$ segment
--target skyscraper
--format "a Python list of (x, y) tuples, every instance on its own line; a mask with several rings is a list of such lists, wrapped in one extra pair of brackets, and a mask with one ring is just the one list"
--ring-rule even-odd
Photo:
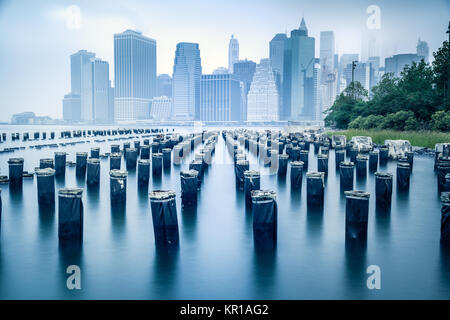
[(256, 63), (250, 60), (240, 60), (234, 64), (234, 71), (233, 73), (238, 80), (242, 82), (242, 86), (243, 86), (242, 90), (241, 99), (241, 115), (240, 117), (243, 122), (247, 119), (247, 95), (250, 89), (250, 87), (256, 68)]
[(345, 79), (344, 72), (345, 68), (354, 61), (358, 61), (359, 59), (359, 54), (342, 54), (340, 58), (337, 76), (337, 90), (336, 94), (338, 95), (343, 92), (347, 86), (346, 77)]
[(80, 95), (81, 111), (80, 120), (85, 121), (90, 121), (94, 120), (93, 115), (93, 97), (92, 68), (91, 59), (95, 58), (95, 53), (89, 52), (85, 50), (80, 50), (70, 56), (71, 64), (71, 94), (76, 94)]
[(88, 52), (85, 50), (81, 50), (70, 56), (71, 64), (71, 93), (64, 96), (63, 104), (63, 111), (64, 119), (70, 121), (96, 122), (99, 123), (108, 123), (113, 121), (113, 116), (111, 115), (110, 96), (109, 63), (95, 57), (95, 53)]
[(305, 85), (308, 79), (313, 79), (314, 60), (315, 48), (315, 39), (308, 36), (308, 30), (304, 19), (302, 19), (299, 29), (292, 30), (290, 38), (286, 39), (284, 53), (283, 84), (283, 103), (281, 115), (281, 120), (311, 120), (314, 116), (314, 106), (307, 102), (305, 94)]
[(427, 64), (429, 61), (429, 48), (427, 42), (423, 41), (422, 41), (419, 39), (416, 47), (416, 51), (417, 55), (423, 57), (424, 60)]
[(287, 38), (286, 34), (282, 33), (277, 33), (274, 37), (269, 44), (269, 53), (270, 57), (269, 57), (274, 74), (277, 87), (279, 94), (280, 101), (279, 103), (280, 109), (282, 106), (282, 98), (283, 86), (282, 88), (283, 80), (284, 57), (284, 53), (285, 43)]
[(330, 73), (334, 71), (334, 60), (335, 44), (334, 31), (321, 31), (320, 34), (320, 63), (322, 71)]
[(248, 95), (248, 100), (247, 121), (279, 121), (279, 97), (276, 85), (275, 78), (269, 59), (262, 59), (256, 68)]
[(156, 40), (143, 36), (141, 32), (130, 30), (126, 30), (125, 32), (114, 35), (114, 54), (115, 76), (115, 119), (119, 121), (130, 121), (140, 119), (148, 119), (150, 114), (150, 104), (151, 100), (156, 94), (157, 87), (156, 76)]
[(230, 74), (212, 74), (208, 75), (202, 75), (201, 80), (200, 118), (203, 121), (240, 121), (241, 96), (240, 81), (236, 79), (234, 75)]
[(173, 84), (173, 117), (177, 120), (196, 120), (200, 118), (200, 83), (202, 71), (199, 45), (195, 43), (182, 42), (177, 44), (176, 48), (172, 78)]
[(320, 34), (320, 78), (320, 82), (322, 97), (319, 107), (320, 110), (325, 110), (332, 106), (335, 100), (336, 94), (336, 80), (337, 76), (334, 63), (335, 58), (334, 55), (335, 50), (335, 46), (334, 31), (322, 31)]
[(93, 118), (95, 122), (100, 123), (106, 123), (110, 122), (110, 110), (109, 99), (110, 91), (109, 70), (109, 66), (108, 62), (97, 59), (91, 59), (92, 67), (92, 79), (93, 101), (92, 99), (93, 107)]
[(172, 78), (167, 74), (159, 74), (157, 78), (157, 96), (163, 96), (172, 97)]
[(239, 60), (239, 44), (237, 39), (232, 35), (230, 41), (229, 40), (228, 59), (228, 69), (229, 73), (233, 73), (233, 64)]

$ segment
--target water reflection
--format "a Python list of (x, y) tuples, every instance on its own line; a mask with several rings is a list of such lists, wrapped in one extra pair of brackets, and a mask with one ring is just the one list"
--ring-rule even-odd
[(151, 286), (154, 291), (155, 296), (159, 299), (173, 299), (176, 294), (177, 290), (176, 283), (177, 283), (178, 273), (177, 271), (179, 258), (179, 249), (169, 250), (162, 248), (156, 247), (154, 260), (153, 277), (153, 282)]
[(10, 201), (13, 206), (18, 207), (22, 207), (23, 205), (23, 184), (21, 183), (17, 183), (19, 184), (10, 184), (9, 187)]
[(311, 240), (316, 241), (321, 238), (323, 226), (323, 217), (324, 209), (323, 205), (317, 205), (307, 204), (306, 227), (306, 231), (308, 235), (307, 238)]
[(145, 207), (148, 205), (149, 199), (149, 183), (147, 182), (138, 182), (137, 186), (138, 192), (138, 199), (140, 206), (144, 205)]
[(125, 234), (124, 234), (126, 219), (126, 203), (113, 203), (115, 204), (111, 204), (111, 216), (112, 234), (114, 239), (117, 240), (121, 240), (124, 238)]
[[(59, 284), (61, 288), (60, 292), (67, 297), (74, 298), (78, 298), (82, 296), (85, 285), (84, 281), (85, 275), (85, 269), (83, 263), (83, 247), (81, 241), (74, 241), (66, 240), (64, 241), (59, 241), (59, 264), (60, 268), (59, 273), (60, 277)], [(74, 274), (73, 271), (68, 270), (68, 266), (78, 266), (80, 269), (81, 277), (81, 290), (68, 290), (67, 283), (70, 276)]]
[(366, 282), (367, 278), (366, 267), (366, 259), (367, 241), (366, 239), (358, 241), (347, 239), (345, 241), (345, 272), (344, 276), (345, 280), (345, 286), (348, 291), (348, 298), (356, 298), (360, 299), (364, 297), (367, 291)]
[(182, 221), (183, 229), (182, 227), (183, 234), (183, 238), (185, 237), (187, 240), (191, 242), (195, 242), (197, 238), (196, 236), (197, 220), (197, 205), (193, 206), (182, 206), (181, 211)]
[(275, 284), (277, 283), (276, 274), (276, 269), (277, 265), (276, 261), (277, 257), (276, 252), (276, 248), (272, 249), (266, 249), (264, 250), (255, 248), (253, 255), (253, 264), (252, 275), (253, 279), (254, 291), (259, 293), (262, 299), (276, 299), (277, 295), (276, 296)]
[(43, 239), (51, 238), (52, 237), (54, 233), (55, 215), (55, 203), (50, 203), (52, 204), (40, 204), (38, 205), (39, 215), (39, 236)]
[(99, 206), (100, 185), (101, 184), (96, 184), (94, 185), (87, 185), (87, 198), (90, 208), (95, 209), (97, 209)]

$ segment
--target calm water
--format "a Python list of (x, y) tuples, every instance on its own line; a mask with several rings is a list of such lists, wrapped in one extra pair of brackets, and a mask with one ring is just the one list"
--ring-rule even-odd
[[(0, 298), (5, 299), (446, 299), (450, 298), (450, 253), (440, 248), (440, 207), (432, 159), (416, 155), (409, 193), (399, 195), (394, 187), (391, 214), (380, 214), (375, 211), (374, 176), (368, 173), (367, 179), (355, 181), (355, 188), (371, 192), (367, 244), (366, 249), (350, 250), (345, 248), (345, 198), (341, 192), (334, 165), (334, 150), (330, 151), (329, 172), (326, 182), (323, 212), (308, 212), (306, 204), (306, 178), (303, 179), (303, 193), (290, 194), (289, 172), (285, 180), (266, 174), (269, 169), (259, 165), (250, 154), (251, 168), (262, 170), (261, 187), (277, 191), (278, 215), (278, 247), (274, 253), (261, 254), (254, 251), (251, 212), (246, 212), (243, 194), (235, 189), (234, 165), (223, 140), (219, 135), (213, 164), (206, 172), (200, 193), (197, 210), (183, 210), (180, 201), (180, 170), (188, 169), (188, 165), (174, 166), (158, 180), (151, 179), (148, 190), (137, 188), (137, 172), (129, 172), (126, 210), (111, 209), (109, 195), (109, 159), (101, 159), (101, 184), (98, 190), (88, 189), (84, 181), (76, 180), (74, 167), (67, 167), (65, 179), (56, 181), (56, 187), (82, 187), (84, 208), (84, 240), (81, 248), (59, 248), (57, 209), (38, 206), (36, 179), (24, 180), (22, 191), (10, 190), (9, 185), (1, 185), (3, 206), (0, 231)], [(181, 249), (177, 253), (163, 254), (155, 252), (154, 238), (148, 191), (162, 188), (176, 190)], [(110, 151), (110, 145), (142, 139), (95, 143), (93, 138), (85, 138), (91, 142), (63, 148), (26, 149), (0, 155), (0, 175), (8, 175), (7, 158), (20, 156), (25, 158), (24, 170), (32, 171), (39, 165), (39, 158), (53, 157), (54, 151), (68, 151), (68, 160), (75, 161), (75, 151), (89, 151), (91, 147), (99, 146), (102, 153)], [(82, 290), (67, 290), (66, 285), (66, 267), (73, 264), (81, 266)], [(366, 268), (374, 264), (381, 267), (381, 290), (368, 290)], [(309, 171), (318, 169), (311, 145)], [(395, 162), (390, 162), (382, 171), (395, 172)], [(24, 144), (20, 142), (0, 144), (0, 148)], [(3, 127), (0, 132), (11, 130)]]

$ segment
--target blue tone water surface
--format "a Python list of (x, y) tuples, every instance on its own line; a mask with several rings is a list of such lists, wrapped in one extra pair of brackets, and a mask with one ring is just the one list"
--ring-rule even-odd
[[(137, 187), (137, 172), (129, 172), (126, 210), (111, 209), (109, 194), (109, 159), (101, 159), (101, 184), (98, 190), (87, 188), (83, 180), (75, 179), (75, 167), (67, 167), (65, 179), (56, 181), (56, 188), (77, 186), (83, 188), (84, 218), (84, 240), (81, 248), (61, 248), (58, 244), (58, 209), (38, 206), (36, 179), (24, 180), (22, 191), (14, 191), (7, 185), (0, 185), (3, 205), (0, 234), (0, 299), (446, 299), (450, 298), (450, 253), (440, 248), (440, 204), (432, 158), (416, 156), (409, 193), (398, 194), (394, 186), (391, 214), (377, 213), (375, 209), (374, 176), (368, 173), (367, 179), (355, 181), (356, 188), (371, 193), (366, 249), (350, 250), (345, 245), (345, 198), (340, 189), (334, 165), (334, 150), (330, 150), (329, 173), (326, 181), (324, 209), (320, 212), (307, 210), (305, 178), (302, 193), (291, 194), (289, 174), (284, 181), (267, 174), (268, 168), (259, 165), (251, 154), (251, 169), (262, 170), (261, 187), (277, 191), (278, 215), (278, 244), (275, 253), (262, 254), (254, 252), (251, 213), (246, 211), (243, 193), (235, 188), (234, 166), (223, 139), (219, 136), (213, 163), (206, 172), (199, 196), (197, 209), (181, 209), (179, 170), (186, 170), (189, 165), (174, 166), (159, 179), (151, 179), (148, 191)], [(180, 245), (179, 252), (167, 254), (156, 252), (148, 192), (160, 188), (176, 190)], [(99, 146), (102, 153), (110, 151), (110, 145), (139, 139), (95, 143), (93, 138), (85, 138), (89, 143), (57, 148), (29, 149), (0, 154), (0, 175), (8, 175), (7, 158), (20, 156), (25, 158), (24, 170), (32, 171), (39, 165), (39, 158), (53, 157), (54, 151), (69, 152), (67, 159), (75, 161), (75, 151), (90, 151), (90, 147)], [(82, 289), (70, 291), (66, 286), (66, 267), (73, 264), (81, 266)], [(366, 268), (374, 264), (381, 267), (381, 290), (368, 290)], [(311, 145), (309, 171), (317, 170), (317, 162)], [(41, 142), (4, 142), (0, 147), (46, 143)], [(395, 172), (396, 163), (392, 161), (382, 171)], [(0, 132), (19, 131), (13, 127), (1, 127)]]

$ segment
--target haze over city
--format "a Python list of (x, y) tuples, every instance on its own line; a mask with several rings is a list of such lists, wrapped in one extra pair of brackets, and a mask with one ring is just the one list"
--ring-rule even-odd
[(275, 34), (288, 32), (297, 28), (304, 16), (310, 37), (316, 38), (315, 57), (319, 57), (320, 52), (319, 39), (321, 31), (334, 30), (336, 54), (361, 53), (361, 44), (368, 17), (367, 7), (376, 4), (380, 9), (380, 39), (380, 59), (383, 66), (385, 57), (401, 53), (414, 53), (419, 38), (428, 43), (431, 62), (433, 53), (446, 38), (445, 31), (450, 13), (450, 3), (444, 0), (422, 1), (317, 1), (234, 1), (177, 1), (129, 1), (125, 2), (93, 1), (0, 1), (0, 30), (2, 45), (0, 53), (0, 96), (2, 103), (1, 121), (9, 121), (13, 113), (29, 111), (55, 118), (62, 118), (62, 98), (70, 89), (70, 55), (82, 49), (96, 53), (97, 57), (109, 62), (110, 81), (114, 82), (114, 64), (113, 35), (129, 29), (137, 30), (157, 41), (157, 74), (167, 73), (172, 76), (176, 44), (180, 42), (194, 42), (199, 44), (202, 73), (207, 74), (220, 67), (228, 67), (228, 43), (232, 34), (239, 40), (239, 58), (252, 60), (259, 64), (261, 58), (269, 58), (269, 43)]

